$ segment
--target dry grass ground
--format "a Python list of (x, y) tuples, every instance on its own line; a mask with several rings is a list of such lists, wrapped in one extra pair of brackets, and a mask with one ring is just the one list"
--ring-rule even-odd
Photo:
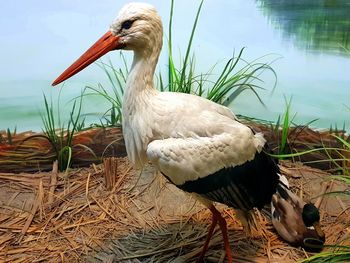
[[(12, 174), (0, 173), (0, 262), (195, 262), (201, 249), (211, 217), (210, 212), (189, 196), (167, 182), (150, 167), (141, 172), (133, 170), (126, 159), (121, 158), (106, 166), (117, 166), (117, 174), (108, 172), (107, 183), (114, 186), (107, 190), (105, 180), (105, 170), (103, 165), (71, 170), (68, 174), (58, 172), (54, 168), (52, 172), (34, 174)], [(349, 238), (350, 234), (349, 210), (350, 204), (340, 197), (332, 196), (318, 197), (322, 192), (345, 189), (343, 185), (326, 179), (328, 175), (321, 171), (297, 164), (283, 163), (282, 170), (290, 180), (293, 190), (307, 199), (321, 204), (322, 225), (326, 233), (328, 244), (333, 244)], [(299, 248), (294, 248), (279, 239), (274, 230), (269, 219), (269, 209), (260, 212), (261, 235), (256, 237), (247, 237), (235, 217), (234, 210), (223, 206), (218, 206), (228, 222), (229, 234), (235, 262), (295, 262), (312, 255)], [(207, 253), (207, 262), (225, 262), (221, 233), (217, 228)]]

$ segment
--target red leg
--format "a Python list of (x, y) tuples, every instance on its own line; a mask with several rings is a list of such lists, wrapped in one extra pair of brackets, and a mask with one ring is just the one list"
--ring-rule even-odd
[(232, 254), (231, 249), (229, 243), (227, 229), (227, 225), (225, 220), (221, 215), (219, 211), (212, 205), (209, 208), (212, 213), (213, 217), (212, 218), (212, 223), (209, 229), (208, 233), (207, 238), (203, 247), (203, 249), (199, 258), (198, 262), (203, 262), (204, 256), (207, 249), (215, 227), (218, 221), (223, 237), (226, 255), (229, 263), (232, 263)]
[(232, 254), (228, 238), (227, 224), (225, 220), (218, 211), (214, 208), (218, 214), (218, 221), (223, 237), (224, 245), (226, 253), (227, 258), (229, 263), (233, 263), (231, 262), (233, 261)]
[(214, 231), (216, 225), (218, 220), (217, 216), (213, 212), (212, 217), (212, 222), (209, 228), (206, 240), (203, 247), (202, 251), (198, 260), (198, 262), (203, 262), (204, 258), (206, 252), (210, 241)]

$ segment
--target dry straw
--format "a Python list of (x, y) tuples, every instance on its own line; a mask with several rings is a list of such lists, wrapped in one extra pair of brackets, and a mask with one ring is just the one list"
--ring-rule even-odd
[[(195, 262), (205, 238), (211, 216), (209, 211), (155, 173), (151, 168), (145, 170), (139, 179), (139, 172), (134, 171), (126, 159), (112, 159), (105, 159), (104, 165), (98, 165), (87, 168), (70, 170), (67, 179), (54, 165), (51, 172), (34, 174), (0, 174), (0, 262)], [(228, 222), (229, 234), (235, 262), (294, 262), (311, 255), (300, 249), (291, 247), (278, 238), (269, 220), (269, 210), (264, 210), (259, 217), (262, 231), (258, 237), (247, 237), (236, 219), (233, 210), (223, 206), (218, 206)], [(327, 243), (335, 243), (346, 239), (349, 235), (348, 201), (330, 196), (322, 200), (322, 223), (327, 235)], [(306, 198), (319, 194), (321, 188), (316, 186), (322, 184), (325, 174), (314, 169), (290, 163), (284, 163), (283, 170), (290, 174), (289, 178), (295, 191)], [(217, 229), (211, 242), (207, 257), (207, 262), (225, 262), (221, 234)], [(344, 187), (335, 182), (329, 188), (327, 180), (321, 189), (335, 190)], [(105, 173), (105, 166), (110, 170), (116, 168), (116, 174), (112, 171)], [(110, 190), (106, 188), (106, 180)]]

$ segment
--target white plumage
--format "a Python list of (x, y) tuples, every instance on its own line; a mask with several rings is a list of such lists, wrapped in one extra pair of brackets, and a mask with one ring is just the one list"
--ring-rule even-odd
[(260, 152), (265, 141), (260, 134), (250, 136), (249, 131), (245, 133), (243, 128), (237, 127), (231, 127), (232, 133), (223, 133), (206, 137), (200, 137), (195, 134), (191, 137), (183, 138), (170, 138), (159, 140), (155, 140), (148, 144), (147, 152), (147, 156), (150, 161), (158, 167), (160, 171), (166, 175), (175, 185), (181, 185), (188, 181), (194, 180), (205, 177), (218, 171), (224, 168), (231, 167), (244, 164), (245, 162), (253, 160), (256, 152)]
[[(140, 3), (132, 3), (123, 7), (111, 26), (110, 30), (54, 81), (53, 86), (72, 76), (106, 53), (116, 49), (133, 50), (134, 58), (125, 88), (122, 113), (123, 121), (123, 133), (128, 157), (136, 167), (141, 168), (150, 161), (173, 183), (181, 189), (194, 194), (210, 209), (213, 215), (213, 220), (199, 260), (203, 259), (215, 226), (218, 222), (222, 232), (226, 251), (229, 262), (233, 261), (227, 235), (226, 222), (213, 205), (213, 201), (220, 202), (241, 210), (240, 214), (246, 216), (253, 207), (260, 208), (271, 201), (271, 197), (278, 190), (278, 167), (274, 162), (264, 151), (265, 140), (260, 133), (255, 134), (250, 128), (240, 123), (230, 109), (194, 95), (166, 92), (159, 92), (154, 88), (153, 77), (162, 45), (162, 22), (155, 9), (151, 5)], [(280, 201), (275, 203), (276, 210), (281, 213)], [(292, 213), (300, 213), (300, 211), (288, 210)]]

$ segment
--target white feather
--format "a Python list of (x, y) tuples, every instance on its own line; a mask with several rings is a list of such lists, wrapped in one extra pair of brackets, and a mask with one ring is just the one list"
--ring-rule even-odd
[(153, 141), (148, 145), (147, 154), (148, 159), (158, 167), (160, 171), (164, 173), (175, 184), (180, 185), (188, 181), (204, 177), (226, 167), (233, 167), (244, 163), (253, 159), (257, 150), (256, 146), (259, 139), (260, 138), (245, 132), (244, 130), (237, 130), (236, 133), (224, 133), (207, 137), (185, 138), (171, 138)]
[[(265, 142), (261, 133), (254, 135), (249, 128), (235, 120), (235, 116), (229, 109), (202, 98), (193, 95), (174, 93), (158, 93), (148, 97), (148, 103), (139, 102), (133, 114), (128, 114), (124, 117), (123, 130), (129, 157), (137, 166), (143, 166), (149, 159), (161, 169), (165, 169), (165, 153), (172, 152), (179, 158), (191, 159), (194, 163), (193, 167), (202, 166), (201, 162), (207, 163), (203, 156), (209, 156), (213, 165), (209, 172), (214, 172), (221, 168), (241, 164), (253, 158), (256, 151), (260, 152)], [(205, 165), (200, 172), (195, 170), (186, 175), (186, 180), (192, 180), (206, 175), (207, 166)], [(174, 165), (174, 160), (171, 160), (169, 166)], [(185, 179), (175, 179), (175, 181), (182, 181)], [(158, 164), (158, 159), (163, 165)], [(181, 163), (176, 161), (177, 165)]]
[(289, 183), (287, 179), (284, 175), (280, 174), (278, 174), (279, 176), (279, 181), (280, 181), (286, 186), (289, 188)]

